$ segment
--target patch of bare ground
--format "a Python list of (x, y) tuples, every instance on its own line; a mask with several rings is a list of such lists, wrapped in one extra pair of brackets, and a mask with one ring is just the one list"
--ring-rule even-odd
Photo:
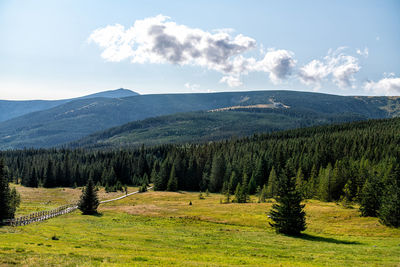
[(132, 205), (116, 206), (118, 207), (112, 206), (102, 206), (99, 211), (115, 211), (122, 212), (133, 215), (157, 216), (159, 216), (163, 214), (164, 213), (171, 213), (171, 214), (177, 211), (176, 209), (161, 207), (151, 204), (140, 204), (136, 205)]

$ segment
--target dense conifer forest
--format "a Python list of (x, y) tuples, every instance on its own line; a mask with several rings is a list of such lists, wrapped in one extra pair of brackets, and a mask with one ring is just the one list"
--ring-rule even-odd
[(284, 174), (296, 180), (296, 188), (303, 198), (316, 198), (326, 201), (340, 201), (344, 203), (358, 202), (361, 206), (361, 214), (365, 216), (379, 216), (386, 225), (400, 226), (400, 118), (395, 118), (307, 128), (254, 136), (247, 138), (230, 140), (199, 145), (192, 144), (182, 145), (166, 145), (154, 147), (142, 147), (138, 149), (102, 150), (32, 149), (3, 151), (0, 156), (4, 158), (7, 166), (6, 173), (9, 180), (31, 187), (55, 187), (59, 186), (72, 187), (85, 185), (88, 179), (92, 179), (95, 184), (104, 186), (110, 191), (122, 189), (124, 185), (141, 185), (152, 182), (156, 190), (177, 190), (223, 192), (229, 195), (239, 191), (249, 194), (262, 193), (266, 195), (262, 198), (276, 196), (279, 177)]

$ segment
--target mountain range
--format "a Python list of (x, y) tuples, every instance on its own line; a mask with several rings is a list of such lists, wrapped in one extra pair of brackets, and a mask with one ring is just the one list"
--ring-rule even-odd
[(50, 147), (66, 145), (74, 147), (78, 146), (99, 147), (147, 144), (156, 144), (168, 142), (211, 141), (237, 136), (247, 136), (255, 133), (266, 132), (337, 122), (378, 118), (388, 118), (400, 115), (400, 97), (375, 97), (341, 96), (306, 92), (286, 91), (259, 91), (189, 94), (167, 94), (141, 95), (125, 89), (119, 89), (74, 99), (40, 102), (35, 111), (15, 117), (24, 105), (28, 107), (28, 101), (12, 101), (0, 102), (0, 110), (5, 110), (9, 105), (11, 112), (7, 115), (10, 119), (0, 122), (0, 149), (18, 149), (26, 147)]
[(0, 122), (2, 122), (26, 114), (33, 112), (38, 111), (49, 109), (63, 104), (72, 101), (80, 99), (86, 99), (98, 97), (112, 98), (116, 98), (132, 96), (138, 95), (138, 93), (132, 91), (127, 89), (120, 88), (120, 89), (106, 91), (75, 98), (58, 100), (28, 100), (24, 101), (8, 100), (0, 100)]

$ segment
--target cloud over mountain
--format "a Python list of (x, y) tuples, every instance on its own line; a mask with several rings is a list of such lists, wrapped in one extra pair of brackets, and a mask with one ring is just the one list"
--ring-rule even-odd
[(331, 77), (332, 82), (336, 84), (339, 88), (353, 87), (355, 79), (354, 76), (361, 68), (356, 57), (351, 56), (344, 53), (345, 47), (340, 47), (334, 51), (330, 50), (323, 60), (317, 60), (315, 59), (310, 62), (302, 67), (300, 69), (298, 74), (301, 82), (308, 85), (312, 85), (318, 89), (321, 85), (321, 84), (328, 76)]
[(400, 94), (400, 77), (398, 78), (394, 77), (394, 73), (389, 75), (376, 82), (372, 81), (369, 81), (364, 84), (364, 88), (369, 92), (371, 92), (377, 95), (395, 95), (399, 96)]

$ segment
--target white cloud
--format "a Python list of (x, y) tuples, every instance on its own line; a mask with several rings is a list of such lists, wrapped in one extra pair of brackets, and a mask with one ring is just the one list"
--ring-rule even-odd
[(357, 54), (366, 58), (368, 58), (369, 54), (369, 51), (367, 47), (366, 46), (363, 50), (359, 49), (356, 50), (356, 52)]
[(269, 72), (269, 75), (272, 82), (276, 84), (288, 78), (292, 73), (297, 61), (294, 58), (294, 53), (290, 51), (286, 50), (271, 50), (266, 53), (263, 59), (259, 61), (255, 64), (255, 70), (260, 71)]
[(366, 82), (364, 85), (364, 89), (369, 92), (371, 92), (377, 95), (386, 95), (386, 96), (390, 95), (394, 95), (399, 96), (400, 94), (400, 78), (396, 78), (392, 76), (388, 77), (385, 77), (377, 82), (371, 81)]
[(239, 77), (231, 76), (224, 76), (224, 78), (223, 76), (219, 82), (222, 83), (227, 83), (229, 87), (237, 87), (242, 85), (242, 82), (241, 82)]
[[(315, 59), (295, 71), (297, 62), (292, 51), (280, 49), (271, 49), (265, 50), (261, 44), (258, 48), (254, 39), (242, 34), (233, 35), (234, 29), (218, 29), (210, 32), (176, 23), (166, 16), (159, 15), (140, 20), (136, 20), (132, 26), (128, 28), (118, 24), (97, 29), (89, 36), (89, 41), (96, 43), (103, 50), (101, 56), (108, 61), (118, 62), (124, 60), (129, 60), (133, 63), (141, 64), (145, 63), (162, 64), (168, 63), (182, 66), (186, 65), (197, 66), (216, 71), (224, 75), (219, 81), (231, 87), (242, 86), (241, 76), (254, 72), (263, 72), (268, 74), (271, 81), (275, 84), (286, 81), (294, 72), (302, 83), (319, 88), (324, 80), (329, 79), (338, 86), (342, 88), (354, 86), (354, 76), (360, 69), (357, 58), (344, 53), (345, 47), (340, 47), (334, 51), (330, 50), (323, 59)], [(356, 50), (357, 54), (368, 57), (368, 47), (363, 50)], [(259, 52), (258, 58), (246, 56), (248, 52), (254, 50)]]
[(299, 77), (302, 82), (307, 85), (313, 85), (317, 88), (320, 88), (322, 80), (327, 76), (329, 75), (330, 71), (327, 65), (322, 62), (318, 60), (312, 60), (312, 61), (301, 68), (300, 67), (299, 73)]
[(314, 85), (315, 88), (319, 88), (322, 82), (329, 76), (336, 85), (341, 88), (354, 87), (354, 83), (355, 79), (354, 76), (361, 68), (358, 63), (358, 59), (352, 56), (344, 54), (342, 51), (346, 49), (345, 47), (340, 47), (334, 51), (328, 51), (328, 55), (324, 57), (323, 61), (317, 60), (313, 60), (307, 64), (300, 68), (298, 75), (302, 83), (309, 85)]
[(121, 61), (126, 59), (130, 59), (132, 63), (170, 63), (182, 65), (192, 64), (204, 67), (226, 73), (231, 73), (233, 66), (233, 58), (256, 47), (256, 43), (254, 39), (240, 34), (233, 37), (229, 34), (229, 30), (219, 30), (215, 33), (206, 32), (200, 29), (190, 28), (184, 25), (179, 25), (174, 22), (170, 21), (168, 17), (161, 15), (157, 16), (135, 21), (134, 25), (126, 30), (122, 25), (108, 26), (96, 30), (90, 35), (89, 40), (94, 42), (104, 49), (101, 56), (105, 59), (111, 61)]
[(88, 39), (100, 46), (103, 50), (101, 55), (105, 60), (116, 62), (129, 59), (133, 63), (154, 63), (158, 64), (167, 63), (198, 66), (217, 71), (225, 75), (220, 81), (232, 87), (243, 85), (240, 80), (240, 75), (246, 75), (250, 72), (259, 71), (268, 73), (272, 82), (277, 83), (285, 79), (291, 74), (296, 62), (293, 58), (293, 52), (282, 50), (272, 50), (265, 54), (264, 58), (258, 61), (252, 57), (244, 57), (245, 53), (256, 48), (256, 41), (250, 37), (239, 34), (232, 37), (233, 29), (219, 29), (209, 32), (175, 23), (168, 17), (160, 15), (135, 21), (132, 27), (126, 29), (121, 25), (108, 26), (95, 30)]
[(187, 82), (189, 83), (185, 83), (184, 86), (187, 88), (192, 90), (193, 91), (194, 91), (200, 88), (200, 85), (198, 84), (194, 84)]

